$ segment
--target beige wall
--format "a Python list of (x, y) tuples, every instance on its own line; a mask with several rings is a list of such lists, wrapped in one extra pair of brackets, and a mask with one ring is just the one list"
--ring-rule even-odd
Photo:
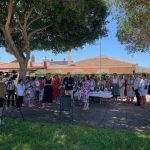
[(82, 74), (86, 73), (84, 74), (100, 73), (100, 72), (105, 73), (103, 72), (107, 73), (111, 73), (109, 74), (116, 73), (133, 73), (134, 68), (132, 67), (120, 67), (116, 68), (102, 68), (102, 70), (101, 70), (98, 68), (53, 68), (48, 70), (47, 72), (58, 72), (65, 73), (70, 72), (74, 74), (75, 73), (84, 73)]

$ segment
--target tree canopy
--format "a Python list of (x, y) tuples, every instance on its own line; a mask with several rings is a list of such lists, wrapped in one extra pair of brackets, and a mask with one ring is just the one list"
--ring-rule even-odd
[(105, 26), (107, 22), (106, 20), (108, 13), (107, 5), (104, 0), (0, 0), (0, 47), (6, 47), (7, 51), (13, 54), (17, 59), (21, 65), (25, 64), (24, 68), (26, 68), (28, 61), (30, 57), (30, 52), (33, 50), (50, 50), (55, 53), (65, 52), (74, 48), (82, 47), (85, 43), (92, 43), (100, 37), (108, 35)]
[(132, 53), (137, 52), (145, 52), (150, 50), (150, 1), (148, 0), (114, 0), (116, 8), (115, 11), (115, 17), (117, 21), (118, 27), (117, 35), (120, 42), (126, 45), (127, 50)]

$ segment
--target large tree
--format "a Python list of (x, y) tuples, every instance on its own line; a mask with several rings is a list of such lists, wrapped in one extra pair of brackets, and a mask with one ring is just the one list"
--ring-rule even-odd
[(105, 26), (107, 22), (106, 19), (108, 14), (108, 10), (106, 4), (103, 0), (0, 0), (0, 47), (6, 47), (7, 51), (13, 54), (16, 58), (19, 63), (20, 67), (20, 78), (24, 78), (27, 70), (27, 66), (30, 56), (31, 51), (35, 50), (50, 50), (56, 53), (64, 52), (70, 50), (73, 48), (83, 47), (82, 46), (87, 43), (92, 43), (100, 37), (108, 35)]
[(115, 11), (113, 10), (115, 12), (115, 16), (117, 21), (118, 27), (117, 35), (120, 42), (126, 45), (127, 50), (132, 53), (137, 52), (145, 52), (150, 50), (150, 0), (115, 0), (112, 2), (115, 2)]

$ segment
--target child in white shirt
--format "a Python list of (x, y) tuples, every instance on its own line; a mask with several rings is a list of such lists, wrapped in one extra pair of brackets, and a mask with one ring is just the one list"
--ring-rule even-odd
[(17, 97), (16, 102), (16, 107), (18, 108), (22, 107), (23, 100), (25, 91), (25, 87), (22, 79), (21, 78), (16, 86), (16, 93)]

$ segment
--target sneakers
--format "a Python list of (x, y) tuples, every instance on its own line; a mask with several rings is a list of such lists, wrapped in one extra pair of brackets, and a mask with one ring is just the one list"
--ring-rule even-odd
[(4, 121), (0, 119), (0, 125), (4, 125)]

